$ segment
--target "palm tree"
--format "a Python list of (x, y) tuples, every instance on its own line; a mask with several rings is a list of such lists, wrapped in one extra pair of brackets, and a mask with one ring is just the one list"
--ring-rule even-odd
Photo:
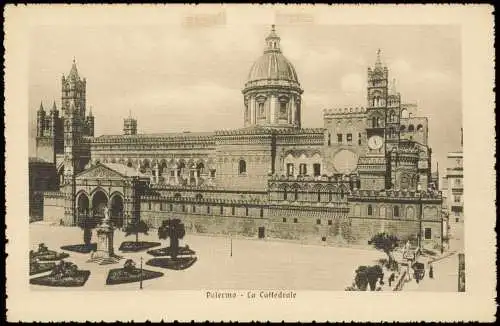
[(185, 235), (185, 228), (183, 224), (180, 219), (171, 219), (167, 220), (163, 220), (162, 224), (158, 230), (158, 237), (161, 239), (165, 239), (170, 238), (170, 248), (172, 259), (176, 259), (178, 254), (179, 248), (179, 239), (182, 239)]
[(136, 236), (136, 244), (138, 243), (139, 235), (139, 233), (144, 233), (142, 234), (148, 235), (149, 227), (144, 221), (140, 220), (128, 224), (125, 229), (125, 236), (130, 236), (128, 235), (135, 234)]

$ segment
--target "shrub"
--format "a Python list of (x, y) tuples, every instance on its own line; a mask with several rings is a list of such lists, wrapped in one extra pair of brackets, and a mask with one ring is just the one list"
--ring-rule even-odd
[(124, 264), (123, 270), (128, 273), (133, 273), (135, 271), (136, 267), (136, 263), (131, 259), (127, 259)]

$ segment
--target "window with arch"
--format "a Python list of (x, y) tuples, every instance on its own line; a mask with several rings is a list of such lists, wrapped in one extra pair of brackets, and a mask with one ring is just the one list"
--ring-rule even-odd
[(231, 213), (234, 217), (235, 213), (235, 208), (233, 205), (231, 208)]
[(332, 134), (328, 133), (328, 143), (327, 141), (328, 146), (331, 146), (331, 135)]
[(391, 122), (397, 122), (396, 116), (393, 110), (392, 112), (391, 110), (389, 118)]
[(330, 190), (329, 188), (328, 195), (328, 200), (331, 201), (332, 201), (332, 196), (333, 198), (332, 193), (331, 188)]
[(258, 104), (258, 108), (259, 116), (262, 117), (265, 115), (264, 104), (263, 102), (259, 102)]
[(418, 131), (416, 132), (420, 132), (423, 131), (423, 126), (424, 125), (420, 124), (418, 125), (416, 130)]
[(245, 207), (245, 215), (248, 216), (249, 214), (249, 208), (247, 207)]
[(280, 113), (282, 114), (286, 114), (287, 112), (287, 103), (284, 101), (280, 101)]
[(306, 175), (307, 173), (307, 165), (305, 163), (301, 163), (299, 166), (299, 174), (302, 175)]
[(247, 171), (246, 164), (245, 160), (240, 160), (239, 163), (239, 174), (245, 174)]
[(406, 127), (403, 125), (400, 126), (400, 131), (403, 132), (406, 130)]
[(413, 132), (414, 131), (414, 127), (411, 123), (408, 128), (409, 133), (410, 132)]
[(386, 217), (386, 208), (387, 207), (383, 206), (381, 208), (380, 206), (380, 210), (379, 214), (380, 212), (380, 217)]
[(361, 145), (362, 143), (362, 137), (361, 133), (358, 133), (358, 145)]
[(224, 215), (222, 214), (224, 213), (223, 206), (220, 206), (220, 215)]
[(210, 214), (210, 207), (211, 206), (207, 205), (207, 214)]
[(399, 217), (400, 215), (399, 210), (399, 206), (394, 206), (393, 209), (393, 217)]
[(287, 189), (285, 188), (283, 192), (283, 199), (286, 200), (287, 200)]
[(196, 207), (194, 204), (192, 207), (192, 212), (195, 213), (196, 211)]
[(376, 117), (372, 117), (372, 128), (376, 128), (377, 126), (377, 119)]
[(298, 190), (297, 187), (294, 191), (295, 199), (296, 202), (298, 199)]
[(260, 208), (260, 216), (261, 218), (265, 215), (264, 214), (263, 208)]
[(374, 215), (373, 214), (373, 208), (371, 204), (369, 205), (368, 206), (367, 211), (367, 215), (370, 216)]
[(171, 204), (169, 204), (169, 211), (173, 211), (173, 205)]
[(321, 200), (321, 191), (319, 188), (317, 191), (317, 201), (320, 202)]

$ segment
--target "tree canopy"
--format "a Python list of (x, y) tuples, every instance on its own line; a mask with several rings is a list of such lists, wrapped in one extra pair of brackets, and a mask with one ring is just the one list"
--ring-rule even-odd
[(397, 248), (399, 243), (399, 239), (396, 236), (385, 233), (379, 233), (375, 235), (374, 235), (371, 240), (368, 241), (368, 244), (373, 245), (375, 249), (380, 250), (389, 255), (392, 251)]

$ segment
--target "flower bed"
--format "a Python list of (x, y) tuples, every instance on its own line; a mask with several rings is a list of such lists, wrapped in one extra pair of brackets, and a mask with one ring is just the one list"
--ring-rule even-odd
[(146, 262), (146, 265), (163, 268), (175, 270), (183, 270), (188, 268), (192, 266), (196, 262), (197, 258), (195, 257), (180, 257), (175, 259), (171, 258), (153, 258)]
[(36, 251), (31, 250), (29, 254), (30, 262), (31, 260), (48, 261), (55, 261), (64, 259), (70, 256), (66, 253), (59, 253), (55, 251), (51, 250), (50, 251), (44, 243), (40, 243), (38, 246), (38, 250)]
[[(153, 256), (158, 257), (167, 256), (171, 256), (172, 252), (170, 247), (163, 247), (165, 248), (161, 248), (148, 251), (147, 253)], [(179, 247), (178, 254), (178, 256), (182, 256), (193, 255), (196, 253), (187, 246), (183, 247)]]
[(158, 242), (151, 242), (141, 241), (137, 242), (133, 241), (125, 241), (120, 245), (119, 250), (123, 252), (136, 252), (146, 250), (155, 247), (162, 245)]
[(50, 251), (50, 252), (43, 255), (40, 255), (36, 256), (37, 259), (41, 261), (56, 261), (70, 257), (68, 253), (59, 253), (52, 251)]
[[(106, 281), (106, 285), (114, 285), (128, 283), (139, 282), (141, 279), (141, 273), (140, 269), (136, 268), (132, 270), (127, 270), (124, 268), (119, 268), (117, 269), (111, 269), (108, 274)], [(142, 280), (148, 280), (160, 277), (164, 275), (163, 273), (154, 271), (146, 270), (142, 269)]]
[(59, 287), (80, 287), (84, 285), (88, 279), (90, 275), (90, 271), (86, 270), (79, 270), (74, 273), (74, 275), (61, 277), (57, 275), (50, 275), (38, 277), (30, 279), (30, 284), (46, 286)]
[(45, 262), (41, 263), (37, 261), (30, 261), (30, 269), (29, 276), (42, 273), (50, 271), (55, 267), (56, 263), (52, 262)]
[(60, 248), (63, 250), (70, 251), (74, 252), (87, 254), (97, 249), (97, 244), (95, 243), (93, 243), (89, 245), (81, 244), (73, 245), (61, 246)]

